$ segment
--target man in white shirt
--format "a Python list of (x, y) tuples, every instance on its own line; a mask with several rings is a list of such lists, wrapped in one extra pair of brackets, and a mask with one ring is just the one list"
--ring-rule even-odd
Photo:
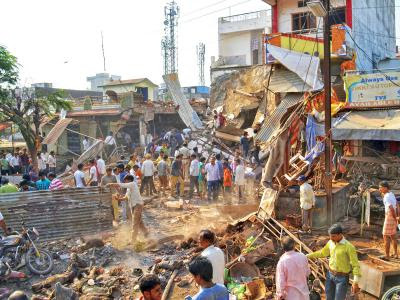
[(90, 161), (90, 165), (89, 176), (90, 174), (89, 185), (92, 186), (98, 186), (98, 171), (95, 159), (91, 159)]
[(302, 175), (298, 177), (298, 183), (300, 187), (300, 207), (302, 211), (302, 227), (304, 231), (306, 231), (311, 232), (312, 222), (312, 209), (315, 205), (315, 201), (316, 201), (314, 192), (312, 187), (307, 181), (307, 180), (306, 176)]
[(134, 178), (131, 174), (124, 176), (124, 183), (110, 183), (106, 185), (112, 187), (117, 187), (126, 188), (126, 192), (125, 196), (119, 198), (120, 201), (127, 201), (129, 207), (132, 213), (133, 210), (133, 220), (132, 237), (132, 241), (135, 241), (137, 237), (139, 231), (143, 232), (144, 236), (148, 236), (148, 231), (143, 222), (142, 214), (144, 203), (139, 191), (138, 185), (134, 182)]
[(140, 193), (143, 194), (144, 189), (146, 188), (146, 195), (152, 195), (153, 193), (156, 194), (157, 192), (155, 188), (154, 183), (153, 176), (155, 171), (155, 167), (153, 162), (151, 159), (151, 153), (150, 155), (149, 153), (145, 155), (146, 160), (143, 163), (141, 169), (143, 176), (141, 185), (140, 189)]
[(84, 188), (86, 185), (85, 179), (85, 175), (82, 170), (84, 165), (81, 163), (79, 164), (78, 165), (78, 169), (79, 170), (75, 171), (74, 176), (75, 186), (78, 188)]
[(86, 151), (89, 149), (90, 145), (90, 143), (87, 137), (84, 137), (82, 142), (83, 146), (83, 150)]
[(99, 182), (101, 182), (101, 178), (106, 174), (106, 166), (105, 162), (101, 157), (100, 155), (97, 155), (97, 167), (99, 175), (98, 183)]
[(205, 257), (211, 262), (213, 270), (213, 275), (212, 282), (216, 284), (220, 284), (224, 285), (224, 277), (225, 259), (223, 251), (219, 247), (214, 246), (215, 242), (215, 234), (211, 230), (205, 229), (200, 232), (199, 237), (199, 245), (203, 250), (201, 256)]
[(234, 173), (235, 183), (236, 187), (237, 185), (239, 203), (241, 203), (243, 200), (244, 192), (244, 188), (246, 183), (245, 176), (245, 166), (242, 165), (240, 159), (235, 159), (236, 168)]
[(398, 210), (397, 201), (394, 194), (389, 191), (389, 185), (387, 181), (382, 181), (379, 185), (379, 190), (383, 197), (383, 201), (385, 208), (385, 217), (382, 234), (383, 234), (385, 249), (385, 259), (390, 260), (390, 245), (392, 241), (394, 253), (394, 257), (398, 259), (397, 246), (397, 239), (396, 237), (398, 221), (397, 217), (398, 215)]
[(54, 151), (51, 151), (47, 159), (47, 162), (49, 166), (49, 172), (51, 172), (55, 174), (56, 174), (56, 159)]
[(189, 170), (190, 180), (190, 184), (189, 199), (193, 197), (194, 187), (196, 187), (196, 191), (200, 196), (199, 187), (199, 162), (197, 158), (196, 154), (192, 154), (191, 157), (191, 161)]
[(13, 174), (20, 173), (21, 171), (20, 161), (18, 153), (14, 153), (11, 158), (9, 162)]
[(106, 152), (109, 156), (111, 154), (115, 147), (116, 146), (116, 142), (112, 131), (110, 131), (108, 137), (107, 135), (104, 141), (106, 148)]

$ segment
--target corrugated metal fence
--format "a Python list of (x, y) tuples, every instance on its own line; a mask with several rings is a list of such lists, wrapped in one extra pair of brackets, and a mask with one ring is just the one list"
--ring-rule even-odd
[(111, 198), (111, 194), (109, 190), (102, 189), (99, 187), (92, 187), (83, 189), (76, 188), (53, 191), (44, 191), (24, 192), (5, 194), (0, 194), (0, 211), (3, 215), (7, 224), (17, 230), (21, 230), (22, 219), (27, 227), (34, 227), (38, 229), (41, 240), (54, 240), (78, 236), (86, 234), (92, 234), (112, 229)]

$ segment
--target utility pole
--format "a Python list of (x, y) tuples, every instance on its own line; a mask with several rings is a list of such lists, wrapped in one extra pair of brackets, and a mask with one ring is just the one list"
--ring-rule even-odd
[(101, 30), (101, 45), (102, 49), (103, 61), (103, 71), (106, 72), (106, 60), (105, 55), (104, 44), (103, 33)]
[(332, 182), (331, 159), (331, 145), (332, 141), (331, 130), (331, 64), (330, 37), (331, 37), (329, 20), (330, 10), (330, 0), (325, 0), (326, 17), (325, 15), (324, 20), (324, 66), (323, 64), (324, 72), (325, 108), (325, 176), (325, 185), (327, 205), (328, 223), (331, 224), (333, 223), (332, 192)]

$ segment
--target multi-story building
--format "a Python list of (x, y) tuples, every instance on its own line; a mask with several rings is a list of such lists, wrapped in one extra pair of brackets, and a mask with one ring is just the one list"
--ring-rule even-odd
[(90, 83), (90, 90), (95, 91), (101, 92), (103, 91), (102, 86), (112, 81), (116, 81), (121, 79), (121, 76), (115, 75), (111, 75), (108, 73), (98, 73), (94, 76), (87, 77), (87, 81)]
[[(380, 68), (380, 64), (390, 66), (387, 61), (396, 57), (395, 17), (395, 0), (339, 0), (331, 2), (331, 9), (329, 20), (332, 30), (332, 38), (331, 42), (332, 58), (340, 57), (348, 59), (355, 55), (357, 70), (368, 71)], [(323, 19), (314, 16), (306, 4), (311, 0), (262, 0), (272, 7), (271, 20), (271, 34), (267, 36), (267, 42), (292, 51), (303, 52), (323, 57)]]
[(218, 18), (219, 57), (215, 66), (237, 65), (241, 66), (262, 64), (263, 48), (263, 35), (270, 32), (271, 28), (271, 9), (253, 12)]

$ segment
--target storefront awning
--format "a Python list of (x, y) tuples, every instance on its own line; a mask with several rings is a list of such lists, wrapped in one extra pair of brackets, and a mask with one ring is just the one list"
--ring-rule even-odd
[(332, 122), (333, 126), (332, 132), (334, 140), (377, 140), (396, 141), (400, 141), (400, 109), (393, 109), (391, 110), (367, 111), (355, 111), (342, 115)]
[(72, 119), (68, 118), (64, 118), (66, 119), (60, 119), (51, 130), (45, 138), (42, 143), (45, 144), (54, 144), (62, 134), (69, 124), (71, 123)]

